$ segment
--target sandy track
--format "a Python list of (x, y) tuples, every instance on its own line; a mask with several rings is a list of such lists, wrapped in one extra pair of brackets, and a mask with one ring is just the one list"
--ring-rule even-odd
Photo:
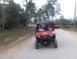
[[(28, 47), (33, 40), (34, 38), (35, 40), (34, 36), (30, 38), (26, 40), (25, 40), (18, 44), (19, 41), (25, 38), (26, 37), (19, 38), (21, 39), (13, 43), (8, 46), (7, 45), (5, 49), (1, 48), (3, 49), (0, 54), (0, 59), (15, 59), (16, 56), (24, 50), (27, 48), (25, 47)], [(6, 48), (6, 52), (5, 50)], [(11, 48), (11, 46), (12, 46), (12, 47)], [(9, 48), (9, 49), (8, 50), (8, 48)]]

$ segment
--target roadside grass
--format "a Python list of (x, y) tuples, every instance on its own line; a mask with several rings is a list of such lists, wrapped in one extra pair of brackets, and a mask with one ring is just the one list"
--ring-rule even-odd
[(77, 36), (77, 29), (75, 28), (70, 28), (66, 29), (62, 28), (62, 30), (66, 31), (72, 34), (73, 35)]
[(69, 30), (77, 32), (77, 28), (70, 28)]
[(72, 31), (77, 32), (77, 28), (63, 28), (64, 30), (68, 30)]
[(34, 28), (33, 27), (29, 27), (27, 31), (26, 30), (25, 28), (19, 29), (6, 30), (4, 30), (0, 31), (0, 46), (4, 46), (9, 44), (15, 41), (24, 36), (26, 37), (24, 38), (34, 35)]

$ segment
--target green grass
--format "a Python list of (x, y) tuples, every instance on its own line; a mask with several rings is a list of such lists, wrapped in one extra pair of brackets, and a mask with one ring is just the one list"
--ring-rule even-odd
[(27, 32), (25, 28), (21, 29), (16, 29), (8, 30), (4, 30), (0, 31), (0, 46), (8, 45), (9, 44), (15, 41), (24, 36), (27, 37), (25, 36), (30, 35), (31, 36), (34, 32), (34, 28), (30, 27), (31, 28), (28, 28)]
[(69, 28), (68, 30), (74, 31), (77, 32), (77, 29), (75, 28)]

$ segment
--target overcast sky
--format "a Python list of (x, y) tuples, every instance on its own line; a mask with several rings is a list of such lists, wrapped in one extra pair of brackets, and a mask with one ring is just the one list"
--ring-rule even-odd
[[(61, 14), (63, 14), (65, 18), (72, 18), (73, 20), (74, 16), (74, 11), (75, 1), (77, 1), (77, 0), (58, 0), (61, 5)], [(38, 8), (39, 8), (46, 3), (46, 0), (36, 0), (36, 4)], [(15, 0), (15, 2), (22, 4), (22, 1), (20, 0)]]

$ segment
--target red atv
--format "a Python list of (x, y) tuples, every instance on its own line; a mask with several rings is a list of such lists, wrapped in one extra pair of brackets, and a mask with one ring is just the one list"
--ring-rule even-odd
[[(35, 48), (38, 49), (39, 49), (40, 43), (44, 45), (47, 44), (48, 45), (52, 43), (53, 43), (54, 47), (57, 48), (58, 47), (56, 37), (56, 35), (54, 31), (54, 23), (50, 21), (40, 21), (42, 22), (37, 22), (36, 27), (36, 31), (35, 35), (36, 35)], [(48, 29), (48, 27), (49, 27), (49, 28)]]

